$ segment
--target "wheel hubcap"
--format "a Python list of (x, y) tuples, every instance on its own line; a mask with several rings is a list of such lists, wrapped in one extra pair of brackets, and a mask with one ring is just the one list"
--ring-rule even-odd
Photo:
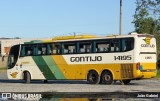
[(108, 75), (104, 75), (104, 80), (106, 81), (110, 81), (111, 77)]
[(92, 81), (95, 81), (96, 79), (96, 75), (92, 74), (89, 79)]

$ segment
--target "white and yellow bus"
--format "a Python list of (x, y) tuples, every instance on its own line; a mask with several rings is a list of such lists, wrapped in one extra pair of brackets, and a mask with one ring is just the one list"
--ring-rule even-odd
[(155, 38), (151, 35), (147, 34), (136, 34), (132, 33), (134, 34), (118, 36), (100, 37), (86, 35), (70, 36), (65, 36), (53, 38), (53, 40), (37, 41), (28, 42), (21, 44), (16, 45), (11, 48), (8, 59), (8, 67), (7, 71), (8, 79), (12, 79), (25, 80), (26, 83), (30, 83), (32, 79), (33, 80), (43, 80), (47, 83), (47, 80), (87, 80), (91, 84), (96, 84), (100, 83), (105, 84), (111, 84), (114, 82), (112, 81), (121, 80), (124, 84), (128, 84), (131, 80), (145, 78), (151, 78), (155, 77), (157, 73), (156, 64), (156, 42)]

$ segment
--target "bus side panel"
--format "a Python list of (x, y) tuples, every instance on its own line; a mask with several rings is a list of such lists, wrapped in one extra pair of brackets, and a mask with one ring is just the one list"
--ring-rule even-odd
[[(111, 64), (70, 64), (66, 63), (65, 58), (63, 56), (59, 55), (54, 55), (52, 56), (57, 66), (66, 78), (66, 79), (73, 80), (71, 79), (76, 80), (74, 79), (85, 80), (87, 77), (88, 71), (92, 70), (96, 70), (99, 75), (101, 75), (102, 70), (106, 70), (107, 69), (111, 71), (114, 77), (114, 78), (119, 79), (120, 79), (120, 74), (119, 72), (121, 71), (119, 71), (120, 69), (119, 65)], [(115, 74), (115, 72), (118, 72), (118, 73)]]
[[(112, 72), (114, 80), (121, 79), (131, 79), (135, 78), (133, 73), (136, 68), (133, 65), (133, 51), (128, 51), (130, 52), (124, 52), (120, 54), (118, 53), (106, 53), (88, 54), (80, 54), (76, 55), (72, 54), (71, 55), (67, 55), (59, 56), (61, 55), (53, 56), (53, 57), (57, 64), (59, 68), (63, 71), (65, 70), (67, 72), (64, 74), (67, 79), (86, 79), (86, 77), (88, 73), (88, 71), (92, 70), (96, 70), (100, 76), (103, 70), (110, 70)], [(121, 66), (122, 64), (128, 66), (130, 66), (131, 69), (132, 67), (132, 77), (127, 77), (123, 78), (120, 76), (125, 75), (126, 72), (123, 73), (125, 74), (121, 74)], [(70, 71), (72, 71), (72, 74), (66, 73)], [(130, 72), (131, 72), (128, 68), (127, 71), (128, 69), (127, 73)], [(138, 74), (137, 78), (140, 77)], [(127, 68), (129, 67), (125, 67)], [(60, 60), (62, 61), (59, 61)], [(65, 67), (67, 68), (64, 68)], [(73, 78), (74, 77), (76, 78)]]
[(47, 66), (47, 73), (52, 73), (51, 77), (52, 76), (54, 76), (54, 78), (50, 77), (52, 79), (66, 79), (63, 73), (59, 68), (54, 60), (52, 56), (42, 56)]
[[(61, 72), (64, 76), (65, 78), (63, 79), (67, 79), (71, 80), (74, 79), (72, 80), (77, 79), (82, 79), (82, 75), (83, 75), (81, 71), (82, 71), (82, 66), (80, 65), (67, 65), (66, 61), (65, 60), (62, 55), (53, 55), (52, 57), (55, 62), (55, 64), (56, 64), (58, 69), (60, 70), (58, 71), (62, 71)], [(58, 78), (61, 79), (63, 78)]]
[(8, 78), (11, 79), (23, 79), (23, 73), (24, 71), (28, 71), (31, 75), (31, 79), (45, 79), (45, 78), (39, 68), (35, 62), (32, 58), (33, 57), (30, 56), (26, 57), (21, 57), (19, 58), (17, 63), (16, 66), (12, 67), (14, 68), (8, 69)]

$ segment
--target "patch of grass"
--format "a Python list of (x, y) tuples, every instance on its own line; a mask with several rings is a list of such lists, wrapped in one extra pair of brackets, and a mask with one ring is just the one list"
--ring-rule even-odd
[(160, 78), (160, 69), (159, 71), (158, 69), (156, 78)]
[(0, 68), (0, 70), (6, 70), (8, 68), (4, 67), (2, 68)]

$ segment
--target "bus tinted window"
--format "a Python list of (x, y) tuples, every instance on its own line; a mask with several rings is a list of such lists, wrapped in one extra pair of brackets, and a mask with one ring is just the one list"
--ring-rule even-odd
[(60, 43), (47, 43), (29, 44), (25, 44), (21, 46), (21, 52), (20, 56), (29, 56), (46, 55), (50, 55), (67, 54), (75, 54), (92, 53), (102, 53), (123, 52), (132, 50), (134, 47), (134, 38), (117, 38), (113, 39), (103, 39), (90, 41), (78, 42), (74, 41), (76, 42)]
[(111, 52), (120, 52), (121, 45), (120, 40), (121, 39), (112, 39), (111, 42)]
[(96, 52), (109, 52), (110, 50), (110, 41), (108, 40), (104, 41), (97, 41), (96, 44)]
[(80, 52), (81, 53), (88, 53), (92, 52), (92, 50), (91, 45), (92, 47), (91, 42), (80, 42), (79, 46)]
[(133, 49), (134, 47), (134, 39), (132, 38), (125, 38), (127, 39), (122, 39), (122, 52), (127, 51), (129, 51)]
[(64, 43), (64, 54), (72, 54), (76, 53), (76, 47), (74, 43)]
[(33, 55), (33, 50), (32, 46), (28, 45), (30, 46), (25, 46), (25, 56), (29, 56)]
[(37, 47), (38, 51), (37, 55), (47, 55), (47, 45), (45, 44), (38, 44), (38, 49)]
[(29, 56), (34, 55), (34, 53), (33, 49), (34, 49), (32, 45), (22, 45), (21, 48), (20, 56)]
[(49, 43), (51, 44), (47, 44), (47, 53), (48, 51), (47, 55), (54, 55), (62, 53), (61, 52), (61, 45), (58, 43), (54, 44), (56, 43)]

